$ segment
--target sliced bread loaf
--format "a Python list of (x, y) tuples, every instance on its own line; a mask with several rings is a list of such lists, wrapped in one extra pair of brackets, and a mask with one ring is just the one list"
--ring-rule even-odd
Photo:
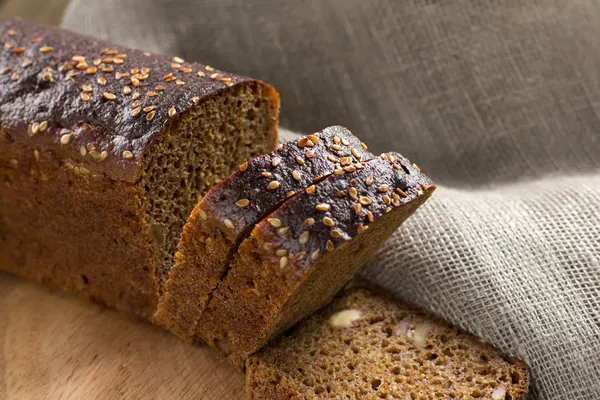
[(247, 236), (254, 225), (279, 206), (288, 198), (337, 170), (344, 172), (341, 168), (373, 157), (364, 144), (346, 129), (339, 126), (333, 126), (315, 134), (285, 143), (275, 151), (242, 164), (238, 170), (207, 193), (194, 209), (184, 228), (175, 258), (176, 262), (170, 273), (165, 296), (160, 302), (156, 316), (157, 321), (185, 340), (191, 342), (196, 341), (195, 328), (199, 317), (210, 299), (210, 295), (228, 269), (233, 254), (240, 242)]
[(329, 302), (332, 298), (372, 256), (382, 242), (429, 197), (435, 188), (432, 182), (405, 158), (395, 153), (390, 153), (364, 163), (353, 164), (293, 197), (255, 226), (250, 237), (243, 241), (236, 252), (227, 276), (219, 285), (198, 324), (196, 334), (204, 339), (237, 367), (243, 368), (247, 357), (261, 348), (272, 338)]
[(505, 356), (487, 343), (417, 309), (366, 288), (356, 287), (345, 290), (328, 306), (249, 359), (247, 363), (247, 393), (252, 400), (364, 399), (370, 400), (463, 399), (518, 400), (526, 398), (529, 378), (527, 367), (521, 362)]

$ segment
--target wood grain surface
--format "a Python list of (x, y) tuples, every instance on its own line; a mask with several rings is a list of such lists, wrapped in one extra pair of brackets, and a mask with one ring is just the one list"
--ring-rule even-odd
[(134, 319), (66, 294), (53, 292), (41, 286), (0, 272), (0, 399), (6, 400), (19, 399), (184, 399), (229, 400), (244, 399), (244, 376), (219, 360), (207, 347), (192, 347), (166, 332), (148, 323)]

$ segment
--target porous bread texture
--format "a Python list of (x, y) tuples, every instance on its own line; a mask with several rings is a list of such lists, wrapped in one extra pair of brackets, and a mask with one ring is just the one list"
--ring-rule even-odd
[(521, 400), (527, 397), (529, 374), (526, 365), (520, 361), (507, 357), (485, 342), (409, 305), (363, 287), (354, 287), (343, 292), (328, 306), (249, 359), (246, 370), (247, 393), (252, 400), (293, 400), (331, 399), (404, 400), (449, 399)]
[(363, 164), (355, 164), (346, 173), (331, 175), (308, 190), (293, 197), (255, 226), (250, 237), (239, 246), (228, 274), (219, 285), (198, 324), (198, 334), (224, 357), (240, 369), (244, 368), (245, 360), (279, 334), (330, 301), (333, 297), (375, 253), (378, 248), (434, 191), (433, 183), (401, 155), (389, 153), (382, 157), (370, 160)]
[(187, 113), (170, 128), (149, 159), (144, 176), (144, 186), (147, 202), (146, 206), (150, 219), (152, 237), (160, 253), (158, 277), (162, 294), (171, 268), (184, 225), (195, 205), (208, 190), (232, 172), (243, 162), (275, 149), (276, 135), (273, 118), (277, 115), (272, 103), (270, 89), (251, 82), (237, 85), (222, 96), (215, 96), (204, 101)]
[(155, 320), (186, 341), (194, 343), (202, 340), (195, 328), (217, 285), (227, 272), (234, 253), (242, 240), (248, 236), (254, 225), (292, 196), (321, 179), (351, 164), (374, 157), (363, 143), (348, 130), (340, 126), (331, 126), (321, 131), (280, 145), (276, 151), (261, 156), (241, 165), (237, 171), (210, 190), (196, 206), (185, 224), (176, 256), (176, 262), (170, 273), (165, 294), (159, 304)]

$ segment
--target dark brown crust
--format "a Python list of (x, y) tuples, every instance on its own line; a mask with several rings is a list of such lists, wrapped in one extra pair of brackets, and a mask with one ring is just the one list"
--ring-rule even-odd
[[(435, 189), (432, 182), (405, 158), (397, 153), (390, 153), (364, 163), (354, 165), (356, 171), (331, 176), (319, 183), (314, 191), (306, 191), (292, 198), (255, 226), (250, 237), (239, 246), (227, 277), (221, 282), (199, 323), (197, 333), (238, 367), (242, 367), (247, 356), (258, 350), (272, 337), (329, 300), (358, 270), (367, 254), (372, 254), (385, 237), (374, 236), (373, 242), (364, 247), (350, 250), (347, 245), (372, 223), (376, 222), (389, 212), (398, 213), (399, 218), (385, 228), (374, 226), (375, 230), (390, 229), (390, 233), (424, 202)], [(353, 257), (336, 270), (328, 286), (302, 299), (301, 293), (313, 291), (311, 276), (319, 273), (317, 269), (325, 268), (320, 262), (329, 265), (338, 261), (324, 261), (330, 255), (339, 260), (356, 251)], [(315, 293), (319, 293), (320, 302), (313, 298)], [(343, 254), (333, 255), (338, 247)], [(308, 220), (313, 220), (312, 225), (305, 225)], [(357, 203), (362, 209), (357, 214)], [(278, 327), (280, 317), (283, 322)], [(225, 342), (227, 349), (222, 349)], [(287, 307), (294, 309), (291, 313)]]
[[(530, 377), (527, 366), (521, 361), (503, 355), (490, 345), (468, 334), (450, 326), (445, 322), (412, 306), (396, 300), (378, 288), (361, 282), (341, 292), (331, 304), (258, 353), (249, 358), (246, 364), (246, 389), (250, 400), (311, 400), (319, 397), (307, 392), (302, 379), (314, 382), (314, 378), (324, 379), (318, 383), (324, 388), (328, 383), (337, 387), (352, 371), (344, 370), (346, 362), (359, 366), (362, 375), (373, 360), (372, 354), (381, 354), (377, 362), (386, 363), (390, 355), (387, 349), (394, 346), (397, 325), (407, 314), (433, 324), (430, 334), (435, 342), (444, 334), (448, 340), (460, 342), (465, 346), (463, 352), (472, 353), (473, 357), (484, 354), (493, 374), (497, 373), (510, 377), (512, 373), (519, 377), (519, 383), (511, 383), (507, 388), (514, 400), (523, 400), (527, 398)], [(399, 339), (399, 345), (407, 349), (394, 364), (403, 369), (417, 369), (425, 363), (431, 363), (421, 348), (400, 344), (404, 341)], [(321, 351), (334, 350), (338, 346), (345, 346), (349, 343), (357, 342), (359, 338), (367, 335), (370, 340), (368, 346), (344, 353), (338, 361), (343, 367), (339, 371), (335, 365), (324, 365), (325, 359), (320, 355)], [(363, 314), (362, 319), (347, 328), (330, 328), (329, 319), (334, 313), (345, 309), (359, 309)], [(380, 399), (379, 393), (371, 389), (369, 381), (362, 382), (359, 375), (353, 375), (357, 384), (347, 388), (344, 394), (350, 398)], [(383, 376), (375, 375), (379, 365), (373, 365), (373, 378), (380, 378), (388, 391), (396, 392), (391, 398), (397, 398), (398, 394), (405, 394), (410, 398), (409, 393), (397, 393), (401, 389), (393, 387), (395, 378), (402, 375)], [(423, 390), (426, 395), (429, 391), (431, 376), (413, 375), (413, 379)], [(471, 392), (461, 392), (466, 388), (457, 386), (453, 398), (472, 399)], [(473, 373), (465, 362), (465, 368), (454, 370), (466, 374)], [(336, 381), (327, 380), (331, 377), (331, 368), (335, 368)], [(362, 359), (363, 355), (372, 352), (371, 357)], [(422, 358), (420, 364), (409, 360)], [(328, 371), (315, 376), (315, 371)], [(388, 342), (387, 347), (380, 347), (384, 341)], [(452, 376), (446, 376), (453, 386)], [(340, 395), (339, 390), (329, 396)], [(478, 386), (473, 382), (472, 390)], [(294, 371), (303, 371), (300, 375)]]
[[(288, 198), (333, 173), (336, 168), (341, 168), (341, 160), (347, 165), (370, 159), (374, 157), (352, 133), (340, 126), (333, 126), (311, 135), (285, 143), (276, 151), (253, 159), (208, 192), (194, 210), (186, 223), (178, 249), (175, 266), (171, 270), (165, 296), (160, 302), (156, 319), (186, 341), (193, 342), (197, 340), (194, 333), (196, 323), (210, 298), (210, 294), (227, 271), (230, 261), (241, 240), (248, 236), (255, 224), (279, 206)], [(207, 251), (206, 243), (199, 239), (207, 236), (214, 238), (211, 251)], [(278, 186), (274, 189), (268, 189), (268, 185), (275, 181)], [(240, 200), (247, 200), (249, 204), (242, 206), (238, 205)]]
[[(112, 178), (132, 182), (136, 181), (142, 173), (144, 156), (151, 151), (153, 144), (176, 118), (184, 114), (198, 102), (217, 95), (230, 86), (251, 80), (195, 63), (181, 63), (179, 68), (172, 67), (173, 58), (145, 53), (55, 28), (24, 21), (1, 19), (0, 24), (0, 37), (10, 48), (4, 47), (0, 54), (0, 124), (16, 140), (25, 142), (37, 148), (49, 148), (65, 157), (81, 160), (90, 171), (105, 174)], [(140, 107), (156, 106), (154, 119), (148, 121), (143, 111), (136, 117), (131, 116), (133, 97), (138, 91)], [(101, 162), (89, 155), (81, 156), (79, 148), (93, 142), (100, 153), (107, 150), (107, 157)], [(132, 85), (131, 68), (149, 68), (148, 78), (139, 80), (139, 88)], [(88, 66), (98, 69), (94, 74), (87, 75), (85, 70), (77, 70), (73, 56), (84, 56)], [(47, 121), (47, 129), (30, 137), (28, 130), (31, 124)], [(60, 139), (65, 134), (73, 135), (67, 144), (61, 144)], [(49, 82), (43, 81), (47, 66), (52, 77)], [(102, 93), (112, 93), (117, 97), (113, 100), (106, 100)], [(121, 64), (113, 63), (119, 54), (126, 54)], [(95, 59), (114, 61), (94, 66)], [(112, 68), (115, 72), (101, 72), (101, 65)], [(172, 72), (175, 80), (168, 82), (163, 78)], [(124, 86), (132, 88), (132, 94), (124, 95)], [(177, 111), (173, 118), (168, 116), (171, 106)], [(133, 158), (123, 158), (124, 151), (132, 152)], [(91, 92), (83, 92), (83, 84), (91, 86)], [(89, 94), (89, 101), (82, 101), (81, 93)], [(117, 73), (129, 73), (126, 77), (116, 78)], [(148, 97), (147, 92), (157, 92), (158, 96)], [(98, 83), (99, 77), (106, 80), (105, 86)], [(77, 76), (65, 79), (74, 72), (79, 72)], [(176, 80), (180, 80), (185, 83), (179, 87)], [(37, 38), (42, 38), (38, 43), (31, 43)], [(160, 84), (165, 90), (156, 90)]]

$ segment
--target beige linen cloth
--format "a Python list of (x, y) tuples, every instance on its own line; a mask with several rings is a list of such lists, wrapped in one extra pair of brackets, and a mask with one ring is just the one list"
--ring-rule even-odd
[(282, 126), (307, 134), (333, 124), (345, 125), (377, 151), (398, 150), (414, 161), (441, 186), (432, 199), (389, 240), (363, 274), (370, 280), (478, 335), (528, 363), (533, 373), (532, 399), (600, 399), (600, 2), (591, 0), (202, 0), (73, 0), (64, 20), (63, 26), (142, 49), (179, 56), (262, 79), (275, 85), (282, 95)]

